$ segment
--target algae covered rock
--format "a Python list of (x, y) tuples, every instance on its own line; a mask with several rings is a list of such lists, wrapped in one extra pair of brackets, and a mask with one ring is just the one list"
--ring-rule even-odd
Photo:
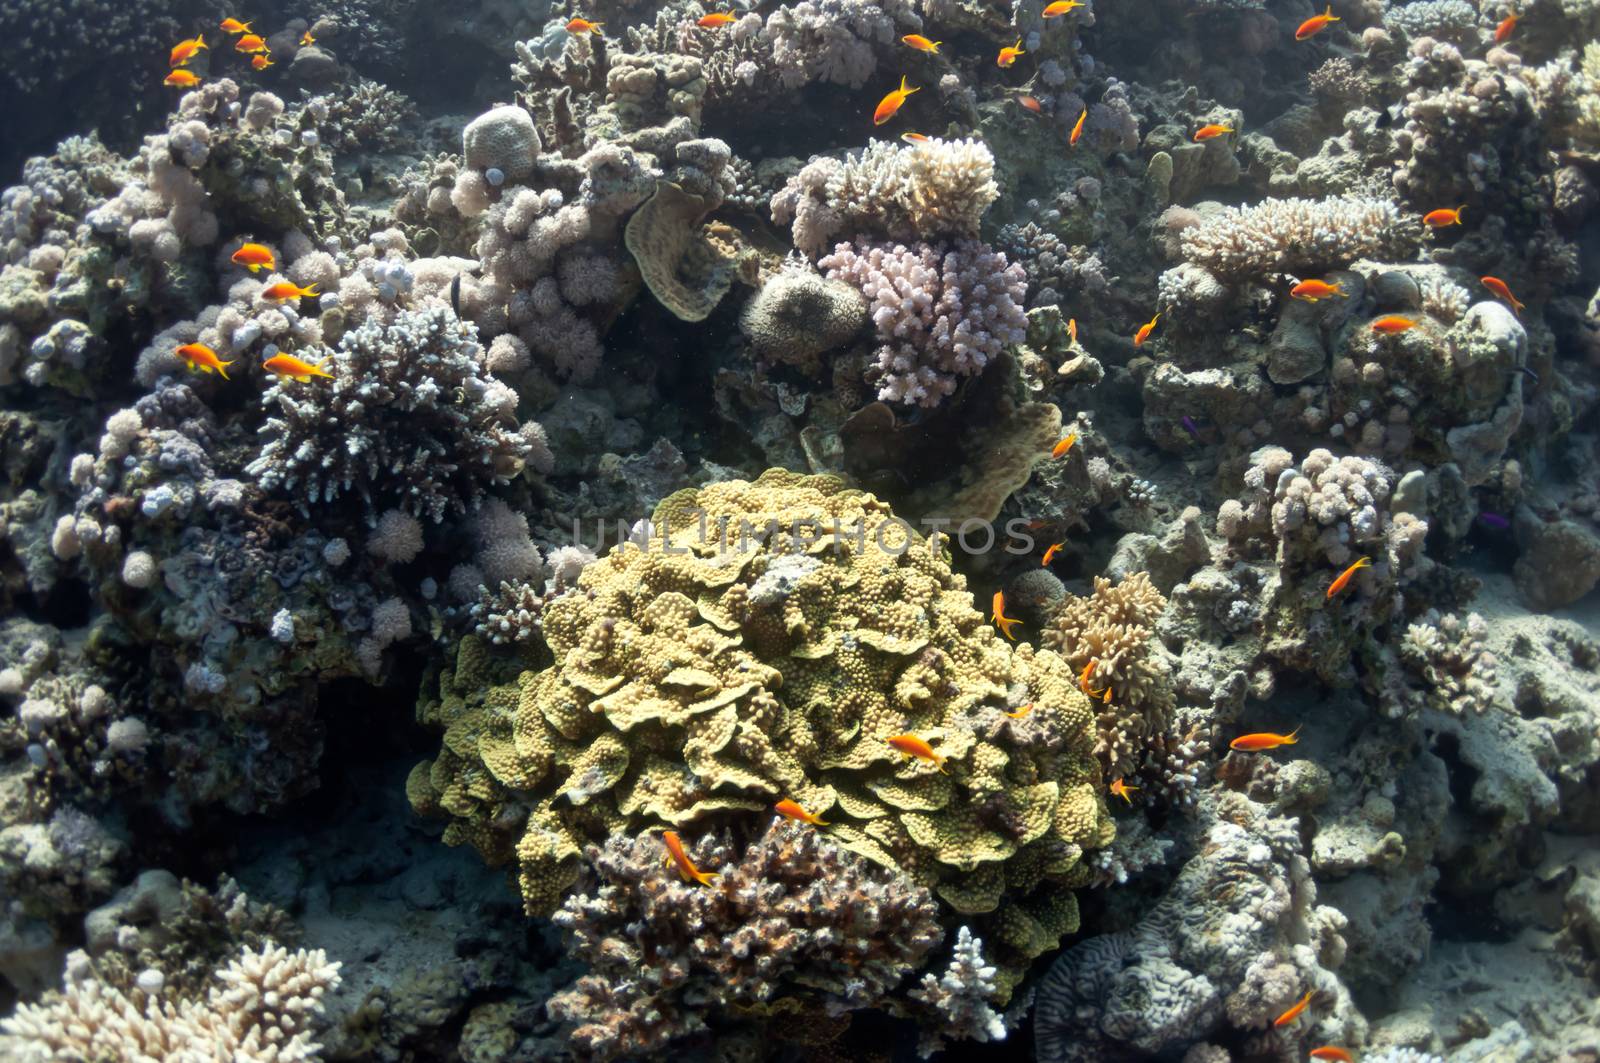
[[(981, 928), (1010, 987), (1028, 962), (1078, 925), (1071, 887), (1087, 878), (1081, 856), (1112, 837), (1094, 755), (1093, 714), (1066, 662), (1053, 652), (1007, 645), (985, 622), (949, 561), (871, 494), (847, 489), (836, 478), (770, 470), (754, 482), (732, 481), (674, 494), (658, 507), (647, 548), (621, 547), (586, 569), (575, 592), (549, 605), (543, 628), (556, 664), (501, 686), (490, 683), (483, 645), (468, 639), (420, 707), (421, 718), (446, 728), (440, 757), (414, 770), (408, 790), (419, 811), (449, 814), (448, 843), (472, 842), (491, 862), (515, 862), (528, 913), (551, 914), (580, 872), (580, 853), (589, 842), (669, 828), (692, 834), (727, 824), (758, 830), (777, 801), (789, 797), (828, 821), (831, 842), (909, 878)], [(943, 764), (907, 757), (886, 740), (907, 732), (927, 740)]]

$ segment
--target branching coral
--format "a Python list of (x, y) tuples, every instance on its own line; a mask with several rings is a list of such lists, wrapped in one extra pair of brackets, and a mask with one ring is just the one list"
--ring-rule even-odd
[(328, 357), (333, 380), (281, 381), (264, 392), (262, 404), (272, 411), (262, 429), (262, 451), (245, 469), (265, 490), (291, 495), (303, 511), (353, 492), (374, 517), (378, 506), (393, 505), (434, 521), (476, 505), (488, 485), (506, 480), (520, 471), (529, 451), (515, 419), (516, 394), (488, 374), (474, 330), (443, 308), (403, 312), (387, 327), (370, 322), (345, 335), (339, 350)]
[(1421, 691), (1406, 690), (1404, 707), (1413, 710), (1423, 706), (1458, 715), (1483, 713), (1493, 705), (1496, 691), (1496, 659), (1483, 645), (1488, 629), (1482, 617), (1474, 613), (1464, 619), (1453, 614), (1441, 617), (1434, 612), (1407, 626), (1399, 648), (1399, 656), (1407, 671), (1423, 683)]
[(1257, 277), (1277, 272), (1308, 273), (1345, 266), (1359, 257), (1402, 253), (1416, 242), (1415, 227), (1402, 219), (1399, 209), (1388, 200), (1347, 198), (1323, 200), (1269, 199), (1251, 207), (1230, 207), (1181, 233), (1180, 240), (1184, 258), (1226, 279)]
[[(879, 865), (905, 873), (982, 927), (1007, 987), (1024, 960), (1051, 946), (1076, 919), (1069, 886), (1083, 874), (1079, 855), (1110, 840), (1110, 827), (1097, 786), (1089, 706), (1064, 662), (1052, 652), (1009, 647), (982, 623), (961, 580), (876, 499), (824, 478), (773, 471), (753, 483), (731, 481), (672, 496), (656, 511), (648, 549), (620, 548), (584, 570), (577, 589), (544, 609), (544, 633), (558, 664), (505, 687), (491, 684), (482, 646), (469, 639), (421, 705), (422, 716), (447, 728), (442, 754), (413, 772), (407, 790), (418, 809), (449, 814), (446, 841), (475, 844), (493, 863), (515, 860), (529, 913), (552, 912), (579, 874), (581, 851), (591, 839), (667, 826), (689, 830), (714, 815), (763, 813), (784, 796), (833, 821), (829, 839)], [(886, 740), (907, 731), (926, 736), (946, 767), (908, 758)], [(787, 528), (797, 520), (820, 535), (810, 548), (792, 543)], [(1035, 707), (1019, 720), (1004, 714), (1026, 701)], [(703, 511), (708, 535), (694, 534)]]
[(600, 882), (595, 889), (570, 897), (552, 919), (568, 933), (574, 955), (590, 965), (590, 973), (548, 1004), (552, 1017), (577, 1024), (572, 1041), (587, 1057), (606, 1059), (659, 1052), (672, 1039), (704, 1027), (715, 1012), (758, 1007), (798, 994), (826, 1007), (844, 1010), (877, 1005), (939, 944), (938, 908), (928, 890), (829, 841), (819, 829), (774, 818), (764, 833), (739, 852), (724, 835), (685, 845), (697, 866), (718, 874), (711, 887), (684, 880), (664, 858), (660, 835), (614, 836), (602, 847), (590, 847), (586, 855)]

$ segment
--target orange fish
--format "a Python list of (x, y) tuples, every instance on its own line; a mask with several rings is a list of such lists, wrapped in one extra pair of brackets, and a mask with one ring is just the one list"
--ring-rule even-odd
[(1014, 46), (1001, 48), (997, 57), (997, 65), (1003, 68), (1010, 68), (1019, 56), (1026, 54), (1020, 46), (1021, 42), (1020, 37)]
[(1133, 338), (1133, 342), (1136, 347), (1142, 346), (1147, 340), (1154, 329), (1161, 314), (1158, 312), (1150, 321), (1139, 328)]
[(163, 84), (168, 86), (190, 88), (200, 84), (201, 78), (187, 69), (173, 69), (164, 79)]
[(1277, 1027), (1285, 1025), (1295, 1020), (1308, 1007), (1314, 991), (1308, 990), (1302, 999), (1274, 1020), (1273, 1026)]
[(1086, 105), (1080, 114), (1069, 135), (1069, 146), (1075, 146), (1081, 137), (1087, 113)]
[(566, 31), (573, 34), (590, 33), (597, 35), (602, 35), (601, 28), (604, 22), (596, 22), (587, 20), (580, 17), (574, 17), (564, 27)]
[(222, 362), (213, 349), (203, 344), (196, 342), (183, 345), (175, 350), (175, 354), (186, 362), (192, 371), (216, 372), (225, 380), (230, 379), (225, 370), (233, 361)]
[(1314, 279), (1301, 282), (1290, 288), (1290, 297), (1314, 303), (1321, 299), (1336, 296), (1343, 297), (1345, 294), (1339, 284), (1330, 284), (1321, 280)]
[(881, 125), (893, 118), (909, 96), (922, 89), (918, 88), (906, 88), (906, 77), (902, 76), (900, 87), (886, 95), (879, 103), (873, 115), (873, 121), (875, 125)]
[(1304, 41), (1320, 32), (1333, 22), (1342, 20), (1338, 17), (1331, 14), (1331, 3), (1326, 9), (1324, 14), (1314, 16), (1306, 20), (1296, 29), (1295, 36), (1296, 41)]
[(1002, 591), (996, 591), (992, 600), (992, 612), (991, 619), (1002, 631), (1009, 640), (1016, 641), (1010, 630), (1011, 625), (1019, 624), (1020, 620), (1013, 618), (1007, 618), (1004, 614), (1005, 603)]
[(276, 265), (275, 255), (270, 249), (263, 245), (255, 243), (246, 243), (232, 254), (231, 260), (234, 264), (247, 267), (251, 272), (259, 272), (262, 268), (273, 269)]
[(1352, 1053), (1341, 1047), (1330, 1045), (1326, 1045), (1311, 1049), (1308, 1053), (1309, 1058), (1318, 1060), (1333, 1061), (1337, 1063), (1354, 1063), (1354, 1057)]
[(1485, 276), (1480, 278), (1480, 282), (1497, 296), (1511, 304), (1515, 314), (1525, 308), (1525, 304), (1516, 299), (1505, 282), (1495, 276)]
[(1014, 711), (1003, 714), (1012, 719), (1021, 719), (1030, 713), (1034, 706), (1031, 702)]
[(308, 29), (303, 34), (298, 43), (301, 46), (307, 46), (314, 45), (317, 40)]
[(1076, 432), (1071, 432), (1056, 443), (1051, 451), (1051, 458), (1059, 458), (1068, 453), (1075, 443), (1078, 437)]
[(1128, 785), (1123, 778), (1119, 777), (1109, 787), (1109, 792), (1124, 799), (1128, 804), (1132, 805), (1131, 792), (1139, 790), (1139, 787)]
[(663, 832), (663, 840), (668, 851), (667, 863), (674, 865), (686, 883), (692, 881), (709, 886), (719, 876), (715, 873), (700, 871), (688, 856), (677, 833), (671, 830)]
[(1234, 132), (1233, 128), (1218, 124), (1208, 124), (1201, 127), (1193, 136), (1193, 140), (1197, 142), (1207, 141), (1226, 134)]
[(1368, 557), (1362, 557), (1339, 574), (1332, 582), (1327, 590), (1326, 597), (1330, 599), (1345, 588), (1349, 583), (1355, 572), (1363, 568), (1370, 567), (1372, 560)]
[(1041, 560), (1041, 566), (1049, 566), (1055, 556), (1064, 546), (1064, 542), (1059, 542), (1050, 545), (1043, 554)]
[(1512, 12), (1497, 24), (1493, 38), (1496, 43), (1502, 43), (1511, 36), (1521, 15), (1516, 12)]
[(924, 134), (913, 132), (908, 132), (901, 135), (901, 139), (906, 142), (914, 144), (920, 144), (929, 142), (933, 139)]
[(727, 12), (707, 14), (696, 21), (696, 25), (702, 28), (722, 28), (738, 20), (734, 14)]
[(946, 761), (944, 757), (932, 749), (928, 742), (913, 734), (907, 733), (886, 738), (887, 743), (901, 752), (919, 759), (935, 763), (939, 771), (947, 773), (945, 767)]
[(314, 377), (334, 378), (332, 374), (325, 370), (331, 359), (326, 359), (314, 364), (305, 361), (291, 354), (280, 353), (266, 360), (261, 367), (281, 378), (287, 377), (303, 383)]
[(203, 39), (203, 34), (195, 38), (181, 41), (171, 49), (169, 57), (169, 66), (175, 68), (185, 64), (191, 60), (200, 50), (208, 48)]
[(790, 819), (807, 823), (816, 826), (826, 826), (831, 825), (814, 814), (807, 811), (796, 802), (790, 799), (785, 799), (776, 803), (774, 807), (775, 811)]
[(943, 42), (930, 41), (927, 37), (917, 34), (908, 34), (901, 38), (902, 42), (915, 50), (923, 51), (933, 54), (939, 54), (939, 47)]
[(1432, 228), (1439, 228), (1462, 224), (1460, 214), (1465, 205), (1453, 209), (1443, 208), (1428, 212), (1422, 219), (1424, 224)]
[(234, 35), (251, 32), (251, 23), (243, 22), (233, 18), (229, 17), (222, 20), (219, 27), (223, 32)]
[[(1230, 742), (1230, 749), (1251, 752), (1270, 750), (1284, 745), (1297, 744), (1297, 735), (1300, 727), (1296, 726), (1295, 730), (1286, 735), (1271, 732), (1253, 733), (1240, 736)], [(1304, 1003), (1287, 1015), (1279, 1019), (1277, 1025), (1290, 1020), (1304, 1008)]]
[(1386, 315), (1374, 321), (1371, 326), (1372, 330), (1379, 333), (1392, 335), (1411, 329), (1418, 324), (1417, 320), (1397, 315)]
[(280, 302), (309, 297), (315, 297), (321, 294), (317, 289), (317, 285), (313, 284), (302, 288), (286, 280), (272, 285), (261, 292), (261, 297), (269, 301)]
[(1075, 9), (1085, 6), (1077, 0), (1056, 0), (1044, 8), (1042, 12), (1042, 18), (1049, 19), (1063, 16)]
[(1016, 97), (1018, 103), (1026, 109), (1034, 113), (1041, 113), (1042, 107), (1039, 101), (1033, 96), (1024, 94)]
[(267, 50), (266, 42), (261, 36), (253, 34), (247, 34), (238, 38), (234, 46), (236, 51), (242, 53), (259, 53)]
[(1092, 697), (1102, 696), (1103, 691), (1093, 691), (1089, 681), (1099, 661), (1092, 658), (1086, 664), (1080, 674), (1079, 681), (1080, 689)]
[(251, 60), (251, 65), (254, 70), (259, 71), (263, 70), (271, 66), (275, 65), (268, 54), (264, 53), (254, 55)]
[(1078, 342), (1078, 329), (1075, 318), (1069, 318), (1068, 325), (1069, 336), (1072, 344), (1076, 345)]

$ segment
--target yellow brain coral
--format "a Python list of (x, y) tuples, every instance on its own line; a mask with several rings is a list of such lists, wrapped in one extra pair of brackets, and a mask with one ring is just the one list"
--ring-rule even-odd
[[(754, 482), (732, 481), (673, 495), (658, 508), (649, 549), (621, 548), (586, 569), (575, 592), (549, 604), (543, 628), (556, 664), (504, 686), (490, 683), (484, 647), (469, 639), (419, 709), (422, 719), (445, 727), (442, 753), (412, 773), (407, 792), (419, 810), (452, 816), (445, 840), (472, 843), (491, 861), (515, 861), (529, 914), (548, 915), (577, 876), (582, 844), (622, 831), (695, 830), (741, 818), (763, 824), (775, 801), (789, 797), (826, 819), (834, 842), (931, 888), (957, 912), (991, 926), (996, 958), (1011, 976), (1077, 924), (1069, 887), (1086, 879), (1079, 858), (1112, 837), (1095, 758), (1093, 713), (1068, 664), (1054, 652), (1009, 646), (983, 621), (961, 576), (875, 497), (828, 478), (771, 470)], [(909, 732), (927, 741), (946, 766), (905, 755), (886, 740)], [(1004, 715), (1028, 702), (1035, 707), (1018, 720)]]

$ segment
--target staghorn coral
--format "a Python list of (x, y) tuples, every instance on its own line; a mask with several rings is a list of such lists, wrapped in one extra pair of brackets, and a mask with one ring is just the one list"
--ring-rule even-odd
[(995, 979), (996, 969), (984, 960), (981, 940), (973, 936), (969, 928), (963, 925), (959, 929), (949, 965), (942, 975), (924, 974), (920, 984), (907, 994), (942, 1018), (943, 1028), (923, 1028), (919, 1036), (919, 1052), (924, 1058), (945, 1047), (945, 1038), (983, 1042), (1005, 1040), (1007, 1025), (989, 1004), (998, 996)]
[(1184, 259), (1230, 281), (1285, 271), (1307, 275), (1345, 265), (1360, 257), (1403, 254), (1416, 244), (1415, 226), (1403, 220), (1397, 207), (1387, 200), (1351, 198), (1316, 199), (1269, 199), (1250, 207), (1226, 207), (1197, 225), (1184, 229), (1179, 238)]
[[(832, 820), (831, 841), (926, 886), (983, 931), (1008, 989), (1026, 959), (1050, 947), (1076, 920), (1069, 886), (1081, 878), (1080, 853), (1108, 842), (1111, 830), (1098, 789), (1087, 702), (1059, 656), (1000, 642), (972, 606), (963, 581), (871, 495), (844, 489), (836, 479), (769, 471), (755, 482), (731, 481), (674, 495), (657, 508), (647, 548), (622, 547), (584, 570), (577, 589), (544, 609), (544, 634), (559, 665), (494, 686), (482, 646), (469, 638), (418, 708), (423, 718), (447, 729), (443, 751), (413, 771), (407, 790), (418, 810), (448, 814), (447, 843), (473, 843), (493, 864), (515, 861), (528, 912), (552, 912), (579, 874), (582, 848), (592, 839), (664, 825), (689, 830), (713, 815), (760, 813), (785, 796)], [(947, 770), (896, 753), (885, 738), (908, 731), (929, 737)], [(797, 520), (814, 529), (813, 545), (792, 542), (787, 528)], [(1003, 714), (1026, 700), (1036, 708), (1020, 721)], [(708, 535), (693, 534), (703, 511)]]
[(774, 223), (793, 227), (794, 246), (812, 255), (820, 254), (840, 233), (867, 232), (907, 241), (953, 237), (976, 238), (982, 216), (998, 195), (992, 154), (981, 141), (933, 139), (913, 146), (873, 140), (860, 155), (847, 155), (843, 162), (822, 157), (808, 164), (771, 199), (770, 207)]
[(711, 887), (684, 880), (664, 856), (660, 835), (614, 836), (603, 846), (590, 846), (584, 854), (598, 881), (594, 887), (569, 897), (551, 919), (566, 932), (571, 950), (591, 971), (548, 1003), (551, 1017), (575, 1024), (571, 1042), (588, 1058), (605, 1059), (660, 1052), (672, 1041), (738, 1009), (768, 1008), (794, 996), (837, 1011), (879, 1005), (943, 938), (930, 891), (831, 842), (821, 830), (773, 817), (765, 832), (739, 851), (725, 834), (684, 843), (696, 865), (719, 876)]
[(436, 522), (475, 506), (489, 484), (503, 482), (521, 470), (529, 450), (514, 418), (515, 394), (488, 374), (474, 330), (443, 308), (401, 312), (390, 326), (368, 323), (346, 334), (338, 351), (327, 355), (334, 380), (280, 381), (263, 394), (262, 403), (270, 412), (263, 426), (261, 452), (245, 469), (265, 490), (291, 496), (303, 513), (353, 492), (372, 516), (380, 505), (392, 505)]
[(881, 400), (932, 407), (954, 392), (961, 378), (977, 375), (1008, 346), (1022, 343), (1028, 332), (1024, 309), (1027, 281), (1021, 266), (1008, 263), (1004, 254), (975, 241), (961, 241), (950, 247), (927, 245), (870, 245), (859, 242), (838, 244), (832, 254), (818, 261), (829, 279), (849, 283), (864, 295), (879, 341), (875, 367), (867, 373)]
[(22, 1004), (11, 1017), (0, 1022), (0, 1043), (16, 1060), (37, 1063), (65, 1058), (229, 1059), (242, 1063), (290, 1063), (316, 1059), (320, 1050), (311, 1029), (321, 1009), (321, 996), (339, 985), (339, 962), (329, 962), (322, 950), (290, 952), (279, 945), (244, 949), (215, 971), (215, 983), (204, 996), (183, 997), (166, 992), (161, 979), (143, 980), (127, 993), (100, 981), (84, 953), (69, 956), (66, 987), (40, 1004)]

